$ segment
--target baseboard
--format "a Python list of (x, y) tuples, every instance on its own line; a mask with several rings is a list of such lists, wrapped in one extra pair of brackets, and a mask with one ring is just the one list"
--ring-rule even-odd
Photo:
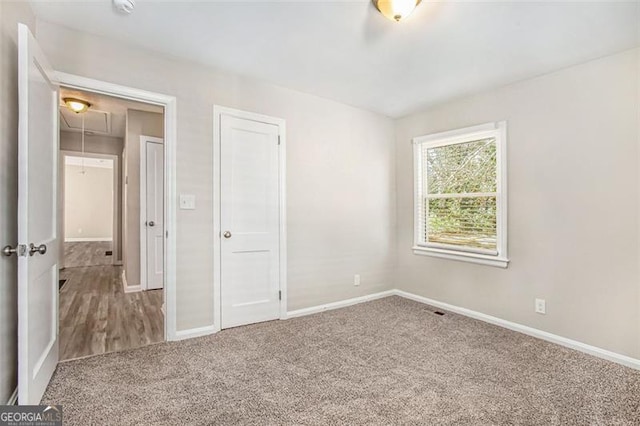
[(7, 405), (15, 405), (17, 404), (18, 394), (18, 388), (16, 387), (11, 395), (8, 400), (6, 404)]
[(515, 331), (553, 343), (601, 358), (635, 369), (640, 370), (640, 360), (587, 344), (523, 325), (457, 306), (424, 297), (397, 289), (392, 291), (393, 294), (418, 302), (422, 303), (472, 318)]
[(211, 326), (207, 326), (183, 330), (176, 331), (175, 338), (176, 341), (182, 340), (209, 335), (216, 332), (214, 325), (209, 325)]
[(126, 293), (130, 293), (142, 291), (142, 289), (141, 285), (139, 285), (129, 286), (126, 279), (126, 274), (124, 270), (123, 270), (121, 276), (122, 274), (123, 292)]
[(287, 319), (292, 318), (309, 315), (330, 310), (337, 309), (349, 306), (374, 300), (394, 295), (396, 290), (389, 290), (386, 291), (358, 297), (330, 303), (291, 311), (287, 312)]
[(125, 286), (124, 291), (124, 293), (131, 293), (143, 291), (140, 285), (136, 285), (138, 286)]
[(112, 242), (112, 238), (102, 237), (90, 237), (86, 238), (65, 238), (64, 242)]
[(123, 265), (123, 261), (121, 260), (117, 260), (113, 262), (113, 265), (116, 266), (121, 266)]

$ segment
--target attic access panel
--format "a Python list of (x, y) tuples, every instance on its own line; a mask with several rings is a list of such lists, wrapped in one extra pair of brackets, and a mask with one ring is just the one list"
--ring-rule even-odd
[(111, 128), (111, 113), (97, 110), (89, 110), (84, 113), (78, 114), (71, 111), (65, 107), (60, 107), (61, 126), (62, 130), (68, 130), (81, 132), (82, 128), (82, 120), (84, 115), (85, 125), (85, 131), (106, 135), (110, 134)]

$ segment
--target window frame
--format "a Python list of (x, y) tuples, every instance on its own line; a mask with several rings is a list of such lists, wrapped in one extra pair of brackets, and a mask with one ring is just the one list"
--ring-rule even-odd
[[(412, 249), (414, 254), (469, 262), (504, 268), (508, 266), (509, 260), (507, 251), (507, 121), (499, 121), (443, 132), (416, 137), (412, 139), (414, 167), (414, 240)], [(420, 236), (424, 226), (420, 222), (420, 212), (424, 207), (425, 194), (423, 188), (425, 171), (422, 166), (422, 149), (425, 144), (429, 148), (439, 147), (475, 141), (494, 137), (496, 141), (496, 219), (496, 250), (476, 249), (436, 243), (423, 242)]]

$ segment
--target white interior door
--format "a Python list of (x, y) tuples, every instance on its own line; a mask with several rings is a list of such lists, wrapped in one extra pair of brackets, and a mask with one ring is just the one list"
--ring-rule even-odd
[(52, 81), (53, 71), (28, 28), (21, 24), (19, 28), (19, 143), (18, 218), (18, 241), (21, 249), (18, 258), (18, 400), (21, 405), (39, 403), (58, 362), (58, 256), (57, 213), (58, 109), (58, 88)]
[(279, 261), (279, 171), (278, 126), (222, 114), (220, 120), (221, 180), (221, 209), (220, 214), (222, 235), (221, 254), (221, 327), (226, 328), (279, 318), (280, 298)]
[(140, 181), (144, 183), (142, 190), (146, 209), (143, 229), (145, 230), (146, 248), (141, 254), (142, 270), (146, 271), (146, 287), (144, 277), (142, 283), (147, 290), (159, 289), (163, 288), (164, 224), (164, 147), (160, 139), (153, 142), (148, 138), (143, 140), (142, 146), (144, 152), (142, 157), (144, 162), (143, 172), (146, 176)]

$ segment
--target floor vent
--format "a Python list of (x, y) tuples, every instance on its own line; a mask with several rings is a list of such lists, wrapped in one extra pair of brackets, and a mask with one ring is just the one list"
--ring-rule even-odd
[(111, 256), (113, 255), (113, 251), (112, 250), (108, 250), (105, 252), (105, 256)]
[(434, 311), (434, 314), (441, 316), (445, 315), (444, 312), (438, 311)]

